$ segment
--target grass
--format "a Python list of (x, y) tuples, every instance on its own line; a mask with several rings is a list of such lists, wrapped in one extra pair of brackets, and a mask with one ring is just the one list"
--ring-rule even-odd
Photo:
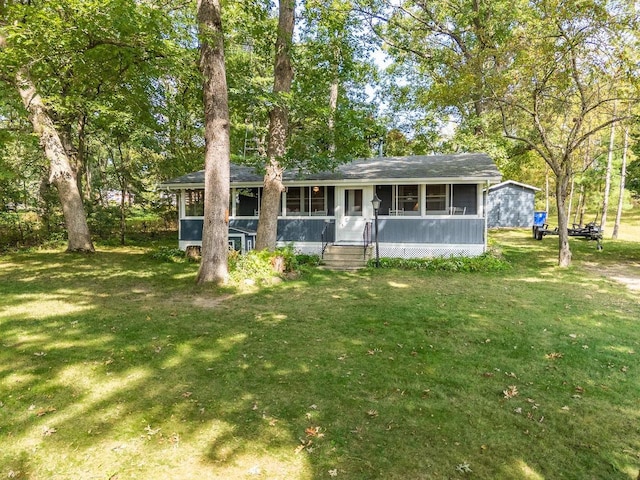
[(315, 271), (274, 286), (236, 291), (194, 287), (196, 264), (163, 262), (145, 254), (145, 248), (101, 247), (96, 255), (79, 256), (50, 251), (20, 252), (0, 258), (0, 478), (41, 479), (296, 479), (494, 479), (636, 479), (640, 465), (640, 366), (639, 294), (584, 269), (582, 265), (640, 264), (639, 243), (606, 241), (603, 253), (592, 243), (573, 238), (574, 266), (562, 271), (555, 266), (557, 244), (552, 237), (538, 243), (524, 230), (495, 233), (493, 243), (513, 267), (500, 273), (443, 273), (369, 269), (356, 274)]

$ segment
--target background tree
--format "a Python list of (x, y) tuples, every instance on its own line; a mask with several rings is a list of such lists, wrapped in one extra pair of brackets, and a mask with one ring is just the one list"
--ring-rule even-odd
[(568, 214), (566, 202), (579, 148), (589, 139), (613, 124), (625, 119), (625, 115), (616, 115), (613, 107), (616, 102), (623, 104), (633, 101), (622, 87), (627, 85), (629, 65), (624, 62), (626, 17), (620, 12), (612, 11), (606, 3), (595, 1), (576, 4), (556, 4), (540, 1), (527, 10), (527, 19), (516, 31), (520, 31), (520, 40), (517, 44), (517, 52), (508, 68), (509, 85), (502, 87), (495, 97), (500, 101), (505, 137), (521, 142), (539, 154), (549, 166), (555, 177), (559, 240), (559, 265), (564, 267), (570, 265), (571, 255), (568, 239)]

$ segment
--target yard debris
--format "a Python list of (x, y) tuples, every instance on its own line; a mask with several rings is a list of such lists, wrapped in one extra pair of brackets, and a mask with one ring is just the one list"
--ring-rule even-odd
[(311, 440), (307, 440), (306, 442), (303, 440), (301, 440), (301, 444), (296, 447), (295, 452), (295, 454), (299, 454), (300, 453), (306, 449), (309, 449), (313, 443), (313, 441)]
[(150, 438), (160, 432), (161, 429), (159, 428), (154, 429), (149, 425), (147, 425), (144, 430), (145, 430), (146, 433), (148, 438)]
[(518, 386), (513, 385), (509, 386), (508, 387), (508, 388), (504, 390), (503, 391), (504, 398), (509, 399), (516, 397), (519, 393), (517, 387)]
[(36, 352), (35, 351), (34, 356), (40, 357), (43, 357), (47, 355), (47, 353), (42, 351), (38, 352)]
[(328, 471), (329, 476), (332, 477), (337, 477), (338, 473), (337, 469), (332, 469)]
[(378, 411), (374, 409), (371, 409), (367, 411), (367, 415), (372, 418), (374, 418), (378, 416)]
[(469, 464), (465, 462), (465, 463), (458, 464), (456, 467), (456, 470), (462, 473), (471, 473), (472, 471)]
[(554, 360), (558, 359), (563, 358), (563, 354), (559, 352), (554, 352), (545, 355), (545, 358), (550, 360)]
[(38, 410), (36, 413), (37, 416), (40, 417), (53, 412), (57, 411), (58, 410), (54, 407), (46, 407), (48, 408), (43, 408)]
[(55, 433), (57, 432), (56, 428), (51, 427), (47, 426), (43, 426), (42, 431), (42, 435), (45, 436), (50, 436)]
[(309, 437), (316, 437), (320, 438), (324, 437), (324, 433), (321, 433), (321, 427), (317, 426), (313, 427), (307, 427), (305, 430), (305, 434)]

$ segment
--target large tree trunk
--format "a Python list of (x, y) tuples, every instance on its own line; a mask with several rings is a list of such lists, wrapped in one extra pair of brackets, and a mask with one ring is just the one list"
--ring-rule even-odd
[(35, 132), (40, 138), (41, 144), (50, 163), (50, 182), (57, 188), (63, 212), (68, 238), (67, 252), (94, 252), (83, 203), (70, 162), (59, 135), (51, 118), (48, 113), (44, 104), (33, 83), (29, 78), (27, 72), (20, 70), (16, 76), (18, 89), (24, 105), (28, 112)]
[[(282, 180), (283, 168), (280, 162), (286, 152), (286, 145), (288, 134), (288, 111), (285, 105), (280, 100), (269, 113), (269, 136), (267, 148), (268, 161), (264, 178), (264, 183), (256, 242), (256, 249), (275, 249), (277, 237), (277, 220), (279, 211), (280, 199), (283, 188)], [(291, 63), (291, 48), (295, 18), (295, 0), (279, 0), (279, 14), (274, 73), (275, 73), (273, 93), (277, 94), (290, 92), (293, 78), (293, 69)]]
[(558, 213), (558, 224), (559, 250), (558, 263), (560, 267), (566, 267), (570, 266), (572, 256), (569, 245), (568, 226), (568, 216), (565, 204), (571, 176), (571, 172), (561, 169), (556, 172), (556, 202)]
[(198, 0), (198, 10), (197, 14), (201, 44), (200, 67), (203, 77), (203, 93), (205, 120), (205, 190), (204, 221), (202, 239), (202, 258), (197, 277), (197, 284), (211, 282), (222, 285), (228, 279), (228, 215), (230, 179), (230, 154), (228, 97), (225, 66), (223, 33), (221, 17), (221, 9), (219, 0)]

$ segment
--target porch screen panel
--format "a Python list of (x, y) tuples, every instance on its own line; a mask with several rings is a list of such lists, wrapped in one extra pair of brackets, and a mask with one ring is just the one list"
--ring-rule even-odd
[(404, 215), (418, 215), (420, 212), (419, 189), (419, 185), (398, 185), (397, 190), (397, 208), (404, 211)]
[(395, 208), (393, 201), (393, 185), (377, 185), (376, 188), (376, 194), (381, 200), (379, 212), (380, 215), (388, 215), (390, 210)]
[(447, 184), (426, 184), (426, 210), (427, 214), (445, 214), (447, 211)]
[(477, 206), (477, 185), (473, 184), (452, 184), (452, 206), (466, 209), (464, 214), (477, 214), (478, 209)]
[(286, 194), (286, 211), (288, 215), (299, 215), (307, 213), (307, 203), (305, 200), (306, 196), (305, 187), (288, 187)]
[(236, 216), (255, 216), (258, 214), (260, 193), (259, 188), (244, 188), (236, 190)]
[(198, 190), (184, 190), (185, 204), (185, 216), (189, 217), (193, 217), (204, 216), (204, 192), (203, 188)]
[(327, 215), (326, 194), (326, 187), (315, 186), (313, 187), (309, 187), (309, 195), (311, 207), (310, 212), (317, 215)]
[(326, 186), (327, 200), (327, 205), (328, 215), (332, 216), (335, 215), (335, 187), (333, 186), (328, 186), (327, 188)]

